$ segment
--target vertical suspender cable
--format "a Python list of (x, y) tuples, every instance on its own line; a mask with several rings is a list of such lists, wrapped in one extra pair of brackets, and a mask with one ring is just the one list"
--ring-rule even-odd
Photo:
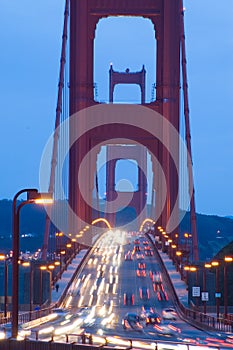
[(100, 214), (100, 202), (99, 193), (98, 178), (98, 174), (96, 170), (95, 179), (95, 186), (96, 192), (97, 208), (98, 214), (97, 212), (98, 217), (99, 219), (101, 215)]
[(152, 179), (151, 183), (152, 182), (151, 197), (151, 203), (150, 218), (153, 218), (155, 216), (154, 213), (154, 175), (152, 172)]
[[(67, 33), (68, 26), (69, 6), (69, 0), (66, 0), (65, 4), (64, 21), (62, 41), (62, 45), (60, 65), (59, 79), (58, 88), (58, 93), (56, 111), (55, 127), (53, 145), (51, 165), (51, 169), (49, 187), (48, 191), (54, 194), (55, 175), (55, 171), (57, 162), (58, 144), (59, 135), (58, 128), (60, 124), (60, 117), (62, 109), (62, 94), (64, 83), (64, 74), (66, 58)], [(49, 234), (50, 226), (50, 218), (47, 212), (44, 237), (44, 241), (42, 249), (42, 259), (46, 260), (48, 245)]]
[(195, 262), (199, 260), (198, 245), (197, 229), (196, 220), (195, 199), (195, 195), (193, 177), (192, 161), (191, 142), (191, 138), (189, 116), (189, 112), (188, 89), (187, 76), (186, 55), (185, 40), (184, 21), (184, 17), (183, 0), (180, 0), (180, 8), (181, 12), (180, 21), (181, 46), (182, 64), (183, 93), (184, 95), (184, 111), (186, 130), (186, 141), (188, 153), (189, 157), (187, 158), (188, 164), (188, 168), (190, 199), (191, 229), (192, 227), (192, 258)]

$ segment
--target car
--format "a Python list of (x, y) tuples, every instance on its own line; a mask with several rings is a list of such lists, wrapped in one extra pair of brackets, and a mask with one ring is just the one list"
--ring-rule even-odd
[(152, 284), (154, 292), (160, 291), (161, 289), (161, 287), (162, 283), (157, 283), (153, 282), (153, 284)]
[(57, 314), (60, 315), (64, 315), (68, 313), (67, 309), (61, 308), (54, 308), (52, 311), (52, 312)]
[(146, 269), (146, 263), (141, 261), (141, 262), (138, 263), (138, 269)]
[(159, 314), (154, 312), (151, 312), (147, 314), (146, 319), (146, 325), (150, 325), (161, 324), (162, 320), (161, 316)]
[(87, 306), (89, 305), (85, 305), (79, 309), (77, 313), (78, 316), (86, 316), (91, 312), (91, 308), (89, 307)]
[(124, 329), (129, 329), (142, 330), (143, 327), (140, 322), (140, 317), (135, 313), (127, 313), (123, 319), (122, 321), (122, 325)]
[(134, 252), (140, 252), (141, 250), (140, 246), (136, 245), (134, 247)]
[(140, 287), (139, 290), (139, 294), (141, 299), (145, 300), (149, 300), (150, 299), (150, 295), (149, 288), (145, 287)]
[(153, 251), (151, 250), (146, 250), (145, 253), (146, 256), (153, 256)]
[(134, 294), (130, 292), (125, 292), (124, 295), (124, 305), (134, 305)]
[(136, 254), (136, 259), (139, 260), (144, 260), (144, 255), (142, 254)]
[(125, 255), (125, 261), (131, 261), (133, 259), (132, 256), (131, 252), (129, 250)]
[(153, 283), (154, 282), (158, 283), (162, 282), (162, 276), (160, 272), (156, 271), (150, 271), (150, 277)]
[(146, 277), (146, 270), (143, 268), (138, 268), (136, 273), (138, 277)]
[(148, 315), (152, 313), (156, 313), (156, 311), (154, 307), (149, 304), (146, 304), (142, 306), (142, 310), (141, 315), (140, 315), (142, 319), (145, 319), (147, 316)]
[(169, 299), (166, 291), (162, 289), (159, 288), (157, 291), (157, 297), (158, 301), (168, 301)]
[(163, 319), (170, 320), (175, 320), (177, 319), (177, 315), (176, 311), (173, 307), (169, 307), (162, 310), (162, 315)]
[(155, 324), (153, 328), (154, 328), (156, 332), (160, 335), (172, 336), (176, 336), (178, 334), (176, 333), (181, 333), (181, 330), (178, 328), (170, 324), (166, 325), (162, 324), (162, 322), (159, 324)]

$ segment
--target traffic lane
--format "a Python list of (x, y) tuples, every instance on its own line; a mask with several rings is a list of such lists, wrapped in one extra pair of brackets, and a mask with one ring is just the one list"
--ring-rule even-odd
[[(147, 272), (145, 277), (137, 277), (136, 272), (138, 268), (138, 263), (142, 260), (137, 258), (135, 254), (132, 261), (126, 261), (122, 262), (121, 270), (122, 269), (121, 275), (122, 283), (125, 292), (130, 294), (132, 291), (133, 282), (134, 282), (135, 304), (130, 306), (122, 307), (118, 309), (119, 318), (124, 319), (124, 317), (127, 313), (131, 312), (131, 313), (135, 312), (136, 314), (141, 315), (143, 305), (148, 304), (152, 305), (153, 307), (157, 309), (156, 301), (156, 297), (153, 290), (152, 285), (149, 274), (148, 267), (151, 269), (155, 264), (155, 261), (150, 261), (153, 259), (142, 259), (147, 263), (146, 270)], [(149, 334), (153, 329), (154, 331), (152, 336), (157, 336), (160, 331), (158, 329), (156, 332), (153, 327), (145, 327), (145, 321), (142, 329), (128, 329), (123, 331), (118, 329), (122, 334), (134, 332), (136, 337), (146, 336), (151, 339), (152, 335)], [(141, 299), (139, 291), (140, 288), (148, 288), (150, 295), (149, 299), (145, 298)], [(172, 334), (175, 339), (177, 335)]]
[[(101, 299), (106, 299), (106, 294), (114, 294), (113, 287), (112, 287), (118, 279), (118, 274), (115, 269), (117, 268), (121, 259), (121, 252), (119, 252), (120, 246), (118, 250), (118, 254), (116, 257), (116, 247), (109, 255), (109, 246), (106, 250), (102, 248), (98, 250), (98, 255), (100, 252), (102, 257), (101, 260), (102, 264), (99, 264), (97, 269), (93, 268), (92, 270), (88, 269), (88, 264), (83, 270), (83, 274), (92, 275), (88, 282), (85, 286), (86, 289), (82, 288), (83, 304), (88, 304), (88, 294), (92, 294), (93, 291), (91, 289), (96, 281), (103, 285), (103, 289), (99, 294), (99, 302), (95, 304), (99, 307), (102, 303)], [(108, 266), (110, 260), (114, 265)], [(108, 286), (108, 291), (105, 290), (105, 286)], [(104, 266), (104, 271), (102, 270)]]
[[(102, 287), (105, 288), (105, 279), (108, 284), (110, 289), (112, 288), (112, 284), (109, 277), (113, 276), (113, 280), (115, 278), (109, 269), (112, 267), (114, 267), (113, 274), (118, 264), (120, 252), (119, 254), (120, 245), (117, 248), (114, 239), (112, 239), (107, 241), (107, 248), (105, 247), (103, 242), (100, 242), (99, 247), (95, 249), (95, 254), (92, 255), (89, 260), (82, 272), (82, 275), (91, 275), (89, 281), (85, 285), (86, 278), (84, 282), (84, 286), (80, 285), (80, 296), (73, 300), (72, 307), (75, 307), (76, 302), (79, 308), (83, 305), (87, 305), (91, 306), (93, 304), (87, 294), (94, 295), (97, 293), (93, 290), (93, 286), (96, 286), (95, 291), (98, 287), (99, 289), (99, 285), (102, 281)], [(109, 268), (108, 266), (111, 261), (112, 264)], [(104, 277), (107, 276), (107, 278)]]

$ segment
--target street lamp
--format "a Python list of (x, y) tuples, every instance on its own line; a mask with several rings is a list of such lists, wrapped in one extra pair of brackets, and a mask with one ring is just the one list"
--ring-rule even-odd
[(30, 276), (29, 281), (30, 279), (29, 288), (29, 319), (31, 322), (31, 317), (33, 302), (34, 297), (33, 292), (33, 288), (34, 270), (34, 266), (32, 262), (28, 261), (24, 261), (20, 264), (24, 267), (30, 267)]
[[(206, 293), (206, 269), (210, 268), (213, 266), (209, 263), (205, 263), (204, 266), (203, 281), (203, 292)], [(203, 300), (204, 306), (204, 314), (206, 314), (206, 306), (207, 300), (205, 300), (207, 299)]]
[(228, 315), (228, 287), (227, 282), (228, 284), (227, 277), (227, 263), (231, 262), (233, 261), (233, 257), (227, 256), (225, 256), (224, 259), (224, 318), (227, 319)]
[(181, 269), (182, 261), (182, 253), (179, 249), (177, 252), (176, 250), (176, 267), (177, 271), (180, 271), (181, 275), (181, 280), (183, 276), (182, 275), (182, 267)]
[(217, 261), (213, 261), (212, 260), (211, 265), (216, 268), (216, 288), (215, 292), (216, 306), (216, 311), (217, 321), (219, 321), (219, 317), (220, 301), (220, 297), (221, 293), (220, 295), (219, 280), (219, 262)]
[(190, 272), (195, 272), (195, 285), (196, 283), (195, 290), (196, 306), (198, 310), (199, 305), (199, 301), (198, 299), (200, 296), (200, 291), (199, 293), (200, 287), (198, 285), (198, 268), (195, 266), (190, 266), (189, 269)]
[(4, 318), (7, 318), (7, 313), (8, 295), (8, 261), (12, 259), (8, 257), (4, 254), (0, 254), (0, 261), (4, 261)]
[(39, 295), (40, 305), (40, 309), (41, 309), (43, 302), (43, 271), (46, 271), (50, 273), (50, 277), (49, 284), (51, 288), (51, 281), (52, 279), (51, 274), (53, 269), (54, 271), (55, 267), (60, 265), (60, 262), (56, 261), (55, 260), (54, 264), (50, 263), (52, 264), (44, 265), (40, 265), (39, 270), (40, 268), (40, 291)]
[(42, 305), (43, 299), (43, 270), (44, 272), (47, 268), (47, 266), (43, 265), (41, 265), (40, 268), (40, 291), (39, 295), (40, 299), (40, 310)]
[[(12, 338), (16, 339), (18, 334), (18, 313), (19, 295), (18, 297), (19, 289), (19, 267), (18, 263), (19, 257), (19, 230), (20, 226), (19, 224), (20, 212), (21, 208), (27, 204), (52, 204), (53, 202), (52, 197), (50, 193), (39, 193), (37, 189), (23, 189), (16, 193), (13, 199), (13, 203), (12, 207), (13, 213), (12, 212), (13, 226), (12, 230), (13, 232), (13, 248), (12, 271), (12, 291), (13, 295), (12, 306)], [(20, 203), (17, 208), (17, 198), (23, 193), (27, 193), (27, 200)]]

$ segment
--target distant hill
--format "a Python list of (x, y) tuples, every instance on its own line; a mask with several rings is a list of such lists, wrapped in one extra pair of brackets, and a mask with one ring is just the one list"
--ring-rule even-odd
[[(217, 254), (217, 252), (233, 240), (233, 220), (229, 218), (220, 216), (212, 215), (197, 214), (197, 226), (199, 247), (200, 259), (202, 260), (206, 260), (211, 258)], [(191, 214), (187, 213), (181, 223), (181, 230), (184, 231), (187, 229), (190, 231), (190, 215)]]
[[(200, 259), (205, 260), (209, 259), (216, 255), (221, 249), (233, 241), (233, 220), (229, 217), (222, 217), (214, 215), (209, 215), (197, 214), (197, 223)], [(26, 234), (30, 233), (32, 237), (27, 237), (21, 238), (20, 247), (23, 251), (28, 250), (32, 251), (37, 249), (42, 246), (45, 221), (45, 210), (41, 206), (28, 205), (21, 210), (20, 227), (20, 234)], [(9, 251), (12, 246), (11, 236), (12, 228), (12, 200), (0, 200), (0, 251), (5, 250)], [(117, 218), (117, 224), (121, 225), (132, 220), (135, 214), (132, 208), (125, 208)], [(180, 227), (181, 233), (187, 232), (191, 232), (190, 225), (190, 214), (186, 213), (181, 223)]]

